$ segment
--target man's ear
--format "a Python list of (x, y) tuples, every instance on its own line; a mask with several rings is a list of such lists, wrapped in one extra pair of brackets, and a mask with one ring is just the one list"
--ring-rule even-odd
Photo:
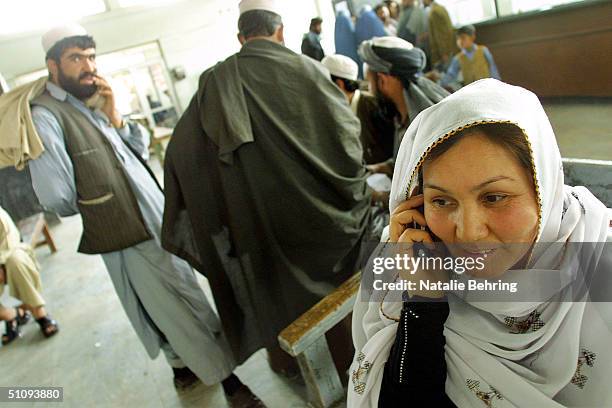
[(281, 24), (277, 29), (274, 35), (275, 39), (280, 43), (284, 45), (284, 26)]
[(377, 85), (379, 90), (386, 90), (389, 80), (388, 75), (383, 73), (377, 73)]
[(237, 36), (237, 38), (240, 44), (243, 45), (245, 44), (246, 40), (246, 39), (242, 34), (238, 33)]
[(55, 80), (58, 78), (59, 66), (57, 62), (55, 60), (51, 59), (47, 59), (47, 68), (50, 74), (52, 79)]

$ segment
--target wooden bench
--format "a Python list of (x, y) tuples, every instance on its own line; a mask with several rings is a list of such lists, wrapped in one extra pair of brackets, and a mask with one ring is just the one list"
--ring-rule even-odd
[(46, 222), (43, 213), (40, 213), (24, 219), (18, 222), (17, 225), (23, 242), (28, 243), (33, 248), (45, 245), (49, 246), (51, 253), (57, 252), (57, 249)]
[(345, 318), (352, 310), (360, 283), (361, 274), (357, 273), (334, 291), (314, 306), (281, 332), (278, 338), (281, 348), (292, 356), (296, 357), (308, 391), (309, 402), (317, 408), (325, 408), (344, 398), (345, 392), (327, 344), (325, 333)]
[(568, 158), (563, 160), (563, 164), (565, 179), (565, 184), (573, 186), (585, 186), (599, 199), (609, 208), (612, 208), (612, 161), (594, 160)]
[[(326, 408), (341, 400), (345, 400), (345, 393), (334, 365), (325, 336), (326, 332), (351, 313), (356, 299), (360, 283), (360, 273), (357, 273), (282, 331), (278, 338), (281, 348), (297, 359), (308, 390), (309, 403), (318, 408)], [(612, 161), (573, 159), (563, 159), (565, 178), (565, 183), (569, 185), (585, 186), (603, 202), (608, 208), (612, 207), (612, 192), (609, 187), (612, 183)]]

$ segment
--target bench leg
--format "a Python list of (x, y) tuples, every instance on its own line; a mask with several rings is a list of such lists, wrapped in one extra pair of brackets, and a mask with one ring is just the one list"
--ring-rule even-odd
[(57, 252), (57, 249), (53, 239), (51, 235), (47, 225), (46, 226), (46, 222), (42, 230), (43, 234), (45, 238), (45, 241), (50, 248), (51, 252), (53, 253)]
[(323, 335), (307, 349), (297, 357), (301, 372), (306, 384), (309, 396), (309, 402), (317, 408), (325, 408), (329, 407), (334, 403), (344, 398), (344, 390), (329, 349), (325, 336)]

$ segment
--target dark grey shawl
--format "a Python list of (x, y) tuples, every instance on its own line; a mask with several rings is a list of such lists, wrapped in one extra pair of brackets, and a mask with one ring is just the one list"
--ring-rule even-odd
[(360, 128), (344, 97), (319, 64), (280, 45), (264, 40), (255, 40), (245, 44), (241, 51), (202, 75), (199, 90), (178, 124), (167, 151), (165, 166), (165, 209), (162, 236), (163, 247), (187, 260), (209, 279), (224, 329), (239, 363), (259, 348), (276, 346), (278, 333), (335, 287), (354, 273), (361, 242), (370, 225), (370, 197), (359, 137)]

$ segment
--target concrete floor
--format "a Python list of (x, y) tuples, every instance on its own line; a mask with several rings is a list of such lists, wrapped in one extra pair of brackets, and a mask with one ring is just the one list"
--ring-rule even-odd
[[(206, 407), (223, 408), (227, 406), (222, 389), (219, 385), (209, 387), (200, 384), (184, 392), (176, 392), (172, 382), (172, 372), (162, 355), (151, 362), (132, 328), (120, 304), (100, 257), (77, 254), (76, 249), (81, 231), (81, 221), (79, 216), (64, 218), (62, 223), (51, 229), (60, 251), (52, 255), (46, 247), (37, 249), (36, 254), (41, 266), (41, 274), (49, 312), (60, 322), (61, 332), (51, 339), (44, 339), (36, 323), (30, 323), (23, 328), (23, 336), (8, 346), (0, 348), (0, 386), (64, 386), (64, 403), (38, 403), (33, 405), (0, 403), (2, 407), (104, 407), (147, 407), (155, 408)], [(307, 407), (305, 387), (279, 377), (270, 370), (266, 358), (266, 354), (262, 349), (237, 370), (236, 374), (271, 408)], [(0, 301), (7, 306), (18, 303), (5, 294)], [(209, 297), (210, 291), (205, 279), (201, 277), (200, 283)], [(0, 330), (5, 331), (2, 323)]]
[(612, 160), (612, 101), (595, 100), (590, 102), (586, 101), (545, 101), (544, 106), (555, 132), (561, 153), (564, 158), (573, 158), (607, 160)]

